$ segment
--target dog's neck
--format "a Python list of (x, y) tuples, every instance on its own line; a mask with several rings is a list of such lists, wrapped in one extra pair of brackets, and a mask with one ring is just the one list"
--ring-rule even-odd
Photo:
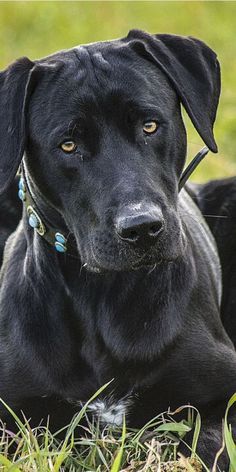
[(80, 259), (76, 244), (73, 235), (69, 230), (65, 222), (63, 217), (57, 207), (42, 194), (32, 178), (25, 165), (22, 161), (21, 172), (21, 178), (19, 182), (19, 190), (18, 194), (24, 205), (25, 215), (28, 220), (29, 225), (34, 227), (35, 231), (46, 240), (48, 244), (52, 246), (52, 250), (61, 252), (65, 252), (71, 257), (78, 259)]

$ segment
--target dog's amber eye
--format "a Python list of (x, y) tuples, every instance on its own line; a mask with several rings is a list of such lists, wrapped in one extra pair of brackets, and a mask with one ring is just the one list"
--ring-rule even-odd
[(64, 142), (60, 145), (60, 146), (63, 151), (67, 153), (71, 153), (76, 150), (77, 146), (74, 141), (66, 141)]
[(145, 123), (144, 122), (143, 131), (147, 134), (151, 134), (155, 133), (156, 129), (157, 131), (158, 125), (156, 121), (149, 121)]

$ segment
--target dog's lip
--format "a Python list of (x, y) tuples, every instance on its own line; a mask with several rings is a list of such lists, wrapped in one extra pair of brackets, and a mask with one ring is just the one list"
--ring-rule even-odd
[(95, 273), (99, 273), (99, 274), (106, 271), (108, 270), (101, 267), (93, 266), (88, 266), (89, 271)]
[(163, 259), (159, 257), (155, 254), (150, 254), (151, 248), (144, 253), (133, 262), (128, 260), (123, 260), (124, 266), (118, 264), (114, 264), (113, 267), (109, 265), (109, 267), (104, 266), (98, 259), (96, 254), (94, 250), (92, 240), (90, 243), (90, 247), (92, 255), (92, 260), (84, 263), (82, 267), (86, 268), (89, 272), (93, 273), (102, 274), (112, 272), (129, 271), (135, 271), (141, 269), (145, 269), (151, 272), (155, 267), (163, 262)]
[(162, 262), (161, 258), (160, 260), (157, 260), (151, 263), (140, 262), (136, 263), (131, 266), (133, 270), (144, 269), (149, 269), (147, 270), (153, 269)]
[(147, 251), (133, 263), (131, 263), (131, 267), (134, 271), (135, 270), (143, 268), (147, 268), (148, 269), (153, 268), (154, 265), (157, 265), (161, 263), (162, 259), (155, 254), (150, 253), (150, 250)]
[(94, 273), (100, 273), (105, 271), (105, 269), (101, 267), (93, 265), (91, 265), (86, 262), (81, 265), (81, 269), (84, 269)]
[(94, 256), (94, 261), (91, 263), (84, 263), (82, 267), (92, 273), (102, 274), (111, 272), (124, 271), (135, 271), (141, 269), (145, 269), (149, 271), (150, 271), (154, 270), (156, 266), (160, 265), (163, 261), (163, 259), (158, 258), (144, 259), (143, 257), (139, 258), (134, 262), (131, 262), (125, 261), (126, 263), (124, 267), (123, 268), (118, 265), (114, 264), (114, 266), (106, 267), (104, 267)]
[(164, 263), (168, 264), (173, 262), (181, 256), (177, 255), (173, 257), (161, 257), (161, 254), (152, 253), (152, 247), (150, 248), (141, 255), (134, 260), (133, 261), (125, 258), (122, 261), (118, 259), (117, 264), (114, 262), (108, 261), (104, 265), (101, 260), (99, 260), (93, 246), (93, 241), (90, 240), (90, 254), (92, 257), (85, 258), (82, 268), (83, 268), (92, 274), (101, 274), (99, 275), (108, 274), (114, 272), (129, 272), (136, 271), (142, 269), (150, 273), (154, 271), (156, 267)]
[[(98, 266), (86, 264), (83, 265), (84, 268), (91, 273), (103, 275), (103, 274), (107, 274), (113, 272), (133, 272), (139, 270), (145, 270), (149, 272), (147, 273), (151, 273), (151, 272), (164, 261), (161, 259), (157, 261), (153, 261), (152, 263), (138, 262), (135, 264), (130, 264), (129, 268), (128, 266), (123, 268), (112, 267), (108, 268), (102, 266)], [(167, 261), (170, 262), (172, 261)]]

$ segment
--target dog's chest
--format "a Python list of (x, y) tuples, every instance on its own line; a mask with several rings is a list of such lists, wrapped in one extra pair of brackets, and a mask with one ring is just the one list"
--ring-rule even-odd
[(115, 401), (109, 398), (101, 400), (99, 399), (91, 403), (88, 407), (88, 412), (90, 413), (103, 425), (121, 426), (123, 422), (125, 416), (127, 416), (130, 407), (133, 400), (122, 399)]

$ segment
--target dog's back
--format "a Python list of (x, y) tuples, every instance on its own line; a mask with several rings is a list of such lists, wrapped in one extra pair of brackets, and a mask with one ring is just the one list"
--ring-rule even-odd
[(234, 316), (236, 312), (236, 298), (235, 294), (236, 280), (236, 177), (211, 181), (205, 184), (199, 185), (191, 184), (190, 188), (195, 195), (194, 199), (202, 212), (216, 240), (222, 268), (223, 293), (221, 309), (221, 317), (226, 330), (236, 346), (236, 324)]

